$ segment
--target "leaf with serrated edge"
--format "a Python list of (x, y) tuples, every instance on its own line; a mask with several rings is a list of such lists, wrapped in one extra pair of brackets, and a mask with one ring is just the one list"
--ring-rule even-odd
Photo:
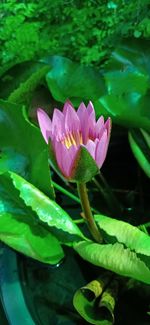
[(146, 265), (137, 257), (135, 253), (130, 251), (129, 248), (125, 249), (122, 244), (116, 243), (113, 246), (112, 244), (102, 245), (88, 241), (83, 241), (74, 245), (74, 248), (81, 257), (87, 261), (99, 267), (103, 267), (116, 273), (125, 276), (131, 277), (135, 279), (139, 280), (145, 283), (150, 284), (150, 271)]
[(117, 240), (118, 241), (123, 244), (124, 244), (129, 248), (137, 253), (147, 255), (145, 256), (150, 256), (150, 237), (136, 227), (129, 224), (129, 223), (112, 218), (102, 215), (95, 215), (95, 219), (98, 224), (98, 226), (102, 229), (110, 236), (115, 236)]
[(29, 207), (26, 206), (24, 202), (19, 196), (19, 192), (13, 185), (12, 180), (9, 175), (10, 174), (6, 173), (0, 176), (0, 240), (14, 249), (20, 252), (41, 262), (52, 264), (56, 264), (60, 262), (64, 255), (62, 248), (58, 239), (51, 233), (49, 228), (45, 227), (45, 223), (40, 223), (38, 218), (36, 217), (36, 213)]
[(31, 184), (24, 179), (18, 175), (12, 172), (8, 172), (16, 189), (20, 190), (20, 197), (22, 198), (26, 205), (31, 207), (34, 212), (36, 212), (40, 220), (46, 223), (51, 227), (55, 227), (69, 233), (70, 234), (79, 236), (83, 238), (83, 236), (80, 230), (67, 213), (54, 201), (50, 199), (43, 193)]

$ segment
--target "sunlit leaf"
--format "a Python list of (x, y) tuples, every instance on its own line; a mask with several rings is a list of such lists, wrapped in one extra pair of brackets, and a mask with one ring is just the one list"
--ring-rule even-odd
[(125, 276), (132, 277), (136, 279), (144, 282), (150, 285), (150, 270), (141, 259), (137, 257), (136, 253), (132, 252), (129, 248), (124, 248), (123, 244), (117, 243), (113, 244), (100, 244), (94, 243), (89, 241), (89, 242), (82, 241), (74, 245), (74, 248), (81, 257), (91, 263), (97, 266), (103, 267), (116, 273)]
[(27, 206), (32, 208), (32, 210), (36, 213), (40, 220), (48, 225), (48, 226), (63, 230), (64, 232), (68, 232), (70, 234), (79, 236), (83, 238), (83, 236), (79, 228), (78, 227), (72, 220), (65, 210), (64, 210), (54, 201), (50, 199), (43, 193), (30, 183), (18, 175), (12, 172), (9, 173), (9, 174), (16, 189), (18, 189), (20, 193), (20, 196)]
[(50, 264), (56, 264), (60, 262), (64, 256), (64, 254), (60, 244), (58, 240), (49, 230), (44, 227), (44, 224), (38, 222), (36, 215), (30, 207), (27, 207), (19, 196), (19, 192), (15, 189), (10, 178), (7, 174), (0, 176), (0, 240), (14, 249), (22, 253), (39, 261)]
[(150, 257), (150, 236), (149, 236), (140, 230), (136, 227), (129, 224), (129, 223), (112, 218), (99, 214), (100, 215), (95, 215), (95, 219), (98, 225), (104, 232), (104, 238), (106, 234), (106, 238), (107, 242), (111, 243), (115, 241), (115, 237), (119, 243), (125, 244), (124, 245), (137, 253), (143, 254)]

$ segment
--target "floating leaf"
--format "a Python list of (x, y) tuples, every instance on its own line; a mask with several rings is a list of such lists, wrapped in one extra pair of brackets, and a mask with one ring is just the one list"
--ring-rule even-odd
[(126, 93), (131, 93), (129, 92), (138, 93), (144, 96), (148, 88), (148, 76), (140, 72), (135, 69), (134, 70), (130, 68), (131, 69), (127, 69), (124, 71), (111, 71), (106, 73), (105, 76), (106, 83), (108, 91), (109, 94), (120, 95), (118, 96), (123, 95)]
[(150, 96), (148, 92), (145, 96), (144, 94), (144, 96), (135, 92), (130, 92), (132, 93), (125, 94), (120, 96), (120, 95), (109, 94), (100, 98), (98, 101), (94, 102), (94, 106), (96, 110), (97, 115), (103, 114), (106, 118), (110, 116), (115, 123), (120, 124), (127, 127), (135, 127), (139, 128), (140, 127), (148, 131), (150, 128), (150, 115), (149, 106)]
[(105, 91), (105, 86), (103, 78), (99, 71), (91, 67), (87, 67), (73, 62), (69, 59), (64, 57), (58, 56), (52, 56), (41, 61), (50, 65), (51, 69), (48, 73), (46, 78), (48, 86), (54, 98), (59, 101), (63, 103), (69, 98), (73, 103), (78, 105), (81, 101), (85, 100), (89, 101), (89, 99), (93, 101), (99, 98)]
[[(150, 78), (150, 57), (149, 40), (135, 40), (135, 38), (131, 39), (132, 38), (125, 40), (113, 51), (110, 61), (107, 66), (107, 70), (110, 70), (112, 66), (114, 70), (116, 69), (126, 71), (126, 69), (130, 68), (130, 71), (139, 71), (139, 72), (149, 76)], [(131, 45), (132, 42), (132, 47)]]
[(98, 115), (102, 114), (106, 117), (110, 116), (114, 122), (129, 127), (141, 127), (146, 130), (150, 130), (150, 117), (149, 106), (150, 96), (149, 92), (150, 68), (150, 54), (148, 42), (144, 42), (132, 40), (132, 47), (131, 44), (131, 40), (123, 41), (113, 52), (110, 59), (105, 66), (104, 74), (107, 90), (107, 94), (99, 98), (94, 104)]

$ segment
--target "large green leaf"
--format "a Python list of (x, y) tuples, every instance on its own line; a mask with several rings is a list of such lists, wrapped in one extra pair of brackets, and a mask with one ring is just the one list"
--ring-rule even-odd
[(149, 178), (150, 176), (150, 134), (145, 131), (141, 129), (141, 130), (136, 129), (132, 129), (129, 133), (129, 142), (133, 153), (139, 164), (144, 171)]
[(130, 68), (130, 71), (138, 71), (143, 74), (147, 75), (150, 79), (150, 51), (149, 44), (150, 44), (149, 40), (138, 40), (134, 38), (133, 39), (129, 38), (131, 39), (123, 40), (123, 41), (113, 52), (111, 56), (111, 60), (108, 62), (107, 67), (107, 71), (111, 69), (112, 65), (114, 69), (122, 71), (128, 71), (125, 69)]
[(42, 224), (38, 222), (36, 215), (30, 207), (25, 206), (24, 202), (19, 196), (19, 192), (14, 187), (10, 178), (8, 174), (0, 175), (0, 240), (1, 240), (12, 248), (28, 256), (38, 260), (45, 263), (54, 264), (59, 263), (64, 256), (63, 251), (57, 238), (47, 229)]
[(145, 255), (149, 257), (150, 257), (150, 236), (149, 236), (140, 230), (136, 227), (129, 224), (129, 223), (112, 218), (106, 216), (99, 214), (101, 215), (95, 215), (95, 219), (98, 225), (104, 232), (104, 237), (106, 236), (107, 241), (111, 243), (113, 240), (113, 243), (115, 239), (120, 243), (124, 244), (126, 247), (136, 252), (137, 253)]
[(150, 59), (149, 42), (143, 42), (139, 41), (135, 42), (133, 41), (131, 47), (131, 40), (125, 41), (121, 44), (114, 50), (110, 59), (105, 67), (104, 76), (106, 84), (107, 89), (107, 93), (105, 96), (101, 96), (95, 103), (96, 110), (98, 115), (102, 112), (106, 117), (110, 115), (114, 122), (124, 125), (134, 127), (141, 127), (148, 130), (150, 129), (150, 117), (149, 106), (150, 96), (149, 92), (150, 84), (149, 82), (150, 78)]
[(108, 91), (109, 94), (119, 95), (119, 96), (129, 92), (138, 93), (144, 96), (148, 88), (148, 76), (139, 72), (140, 71), (128, 69), (130, 70), (120, 71), (115, 71), (114, 69), (113, 73), (111, 70), (105, 74), (105, 78)]
[(125, 276), (132, 277), (136, 279), (144, 282), (150, 285), (150, 269), (146, 266), (144, 262), (140, 260), (134, 252), (130, 251), (130, 249), (126, 248), (121, 244), (119, 243), (102, 245), (88, 241), (83, 241), (74, 245), (74, 248), (81, 257), (91, 263), (99, 267), (103, 267), (116, 273)]
[(18, 189), (20, 193), (20, 196), (27, 206), (31, 207), (34, 212), (36, 213), (40, 220), (48, 225), (48, 226), (57, 228), (72, 235), (76, 235), (83, 238), (83, 236), (79, 228), (78, 227), (72, 220), (65, 210), (64, 210), (54, 201), (48, 198), (47, 196), (34, 186), (18, 175), (12, 172), (9, 173), (9, 174), (16, 189)]
[(2, 212), (0, 214), (0, 240), (12, 248), (28, 256), (44, 263), (55, 264), (59, 263), (64, 256), (64, 254), (60, 244), (57, 238), (52, 234), (45, 229), (41, 225), (37, 225), (34, 219), (31, 214), (21, 212), (16, 213)]
[(120, 124), (127, 127), (135, 127), (139, 128), (140, 127), (146, 130), (150, 130), (150, 114), (149, 107), (150, 97), (149, 93), (143, 96), (142, 95), (135, 92), (131, 92), (131, 93), (120, 95), (109, 94), (100, 98), (97, 102), (94, 103), (97, 115), (103, 114), (106, 118), (110, 116), (115, 123)]
[(52, 94), (55, 99), (61, 102), (65, 102), (69, 98), (73, 103), (78, 105), (81, 101), (85, 100), (89, 101), (90, 100), (95, 100), (105, 93), (105, 86), (103, 78), (99, 71), (93, 68), (80, 65), (80, 64), (72, 62), (71, 60), (64, 57), (58, 56), (53, 56), (48, 58), (43, 61), (47, 64), (50, 64), (51, 69), (48, 73), (46, 78), (48, 86)]
[[(0, 166), (0, 173), (1, 173), (7, 170), (12, 170), (22, 175), (28, 179), (51, 197), (54, 197), (53, 189), (51, 184), (49, 167), (48, 162), (48, 154), (46, 145), (42, 137), (39, 129), (33, 125), (28, 121), (24, 110), (19, 106), (0, 100), (0, 145), (2, 160)], [(40, 172), (38, 171), (40, 166)]]

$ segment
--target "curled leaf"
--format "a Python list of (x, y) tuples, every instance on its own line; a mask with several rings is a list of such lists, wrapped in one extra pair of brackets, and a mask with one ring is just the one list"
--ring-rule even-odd
[(114, 311), (116, 300), (117, 295), (118, 291), (118, 282), (115, 280), (113, 280), (106, 289), (103, 293), (99, 303), (100, 311), (103, 316), (103, 317), (107, 317), (108, 320), (109, 318), (111, 322), (114, 323)]
[(89, 283), (80, 289), (86, 298), (90, 301), (94, 300), (94, 299), (99, 297), (102, 293), (105, 287), (108, 283), (110, 280), (110, 274), (107, 272), (105, 272), (105, 273), (98, 278), (99, 279), (93, 280)]
[(105, 288), (110, 281), (111, 277), (111, 273), (107, 272), (103, 273), (98, 279), (92, 281), (83, 287), (77, 290), (75, 294), (73, 299), (73, 303), (75, 308), (78, 312), (85, 320), (91, 324), (100, 325), (111, 325), (114, 318), (113, 316), (112, 318), (113, 310), (113, 305), (112, 303), (112, 308), (109, 307), (111, 311), (110, 313), (109, 310), (105, 313), (103, 313), (104, 309), (100, 305), (100, 300), (102, 296), (103, 298), (102, 294)]

